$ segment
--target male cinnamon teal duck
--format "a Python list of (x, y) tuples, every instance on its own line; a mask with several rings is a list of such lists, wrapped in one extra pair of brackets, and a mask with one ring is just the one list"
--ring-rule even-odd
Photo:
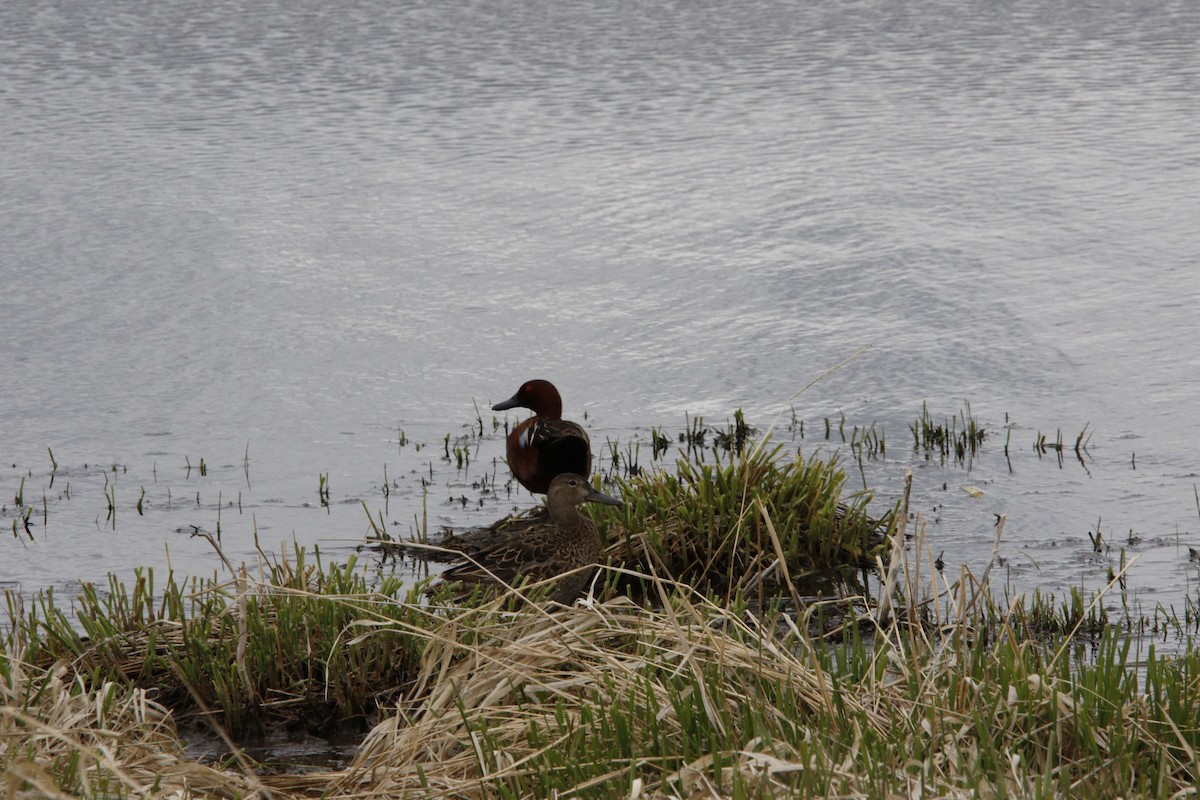
[(523, 406), (533, 411), (534, 415), (514, 427), (507, 437), (506, 454), (510, 469), (519, 482), (531, 492), (546, 493), (554, 477), (567, 471), (587, 477), (591, 469), (590, 441), (587, 433), (578, 423), (562, 420), (562, 400), (558, 391), (550, 381), (536, 379), (524, 383), (514, 396), (493, 406), (493, 410), (505, 410)]
[(550, 482), (547, 500), (551, 524), (525, 531), (517, 530), (484, 543), (469, 545), (464, 549), (464, 558), (442, 574), (442, 584), (461, 582), (462, 586), (456, 593), (460, 598), (470, 594), (475, 585), (500, 581), (512, 586), (516, 581), (537, 582), (572, 572), (557, 582), (549, 598), (565, 605), (574, 601), (586, 588), (590, 575), (584, 567), (597, 563), (600, 550), (599, 536), (595, 524), (578, 510), (578, 506), (585, 501), (617, 506), (623, 505), (621, 500), (596, 490), (581, 474), (564, 472)]

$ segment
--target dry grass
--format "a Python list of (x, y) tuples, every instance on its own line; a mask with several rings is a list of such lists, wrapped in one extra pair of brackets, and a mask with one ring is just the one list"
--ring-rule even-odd
[(0, 763), (3, 767), (6, 798), (195, 796), (236, 797), (249, 795), (256, 781), (190, 761), (185, 757), (169, 711), (146, 697), (147, 692), (105, 681), (96, 686), (61, 663), (50, 669), (37, 669), (25, 663), (20, 652), (6, 654), (0, 686)]
[[(787, 708), (772, 708), (773, 724), (797, 725), (828, 704), (828, 680), (812, 655), (794, 647), (802, 640), (777, 639), (751, 620), (742, 619), (705, 604), (667, 603), (662, 611), (649, 611), (622, 598), (607, 603), (550, 612), (494, 615), (494, 607), (466, 612), (454, 617), (428, 647), (415, 693), (369, 736), (354, 764), (334, 786), (362, 797), (386, 797), (407, 792), (460, 793), (481, 783), (509, 785), (515, 795), (528, 786), (580, 791), (614, 782), (640, 781), (645, 790), (689, 794), (685, 787), (710, 771), (664, 757), (660, 746), (669, 742), (680, 754), (688, 752), (689, 723), (697, 712), (727, 736), (738, 737), (737, 707), (755, 703), (768, 687), (790, 698)], [(737, 753), (726, 754), (731, 766), (771, 784), (770, 765), (783, 763), (788, 751), (748, 737)], [(852, 715), (878, 731), (886, 722), (879, 714), (847, 696)], [(660, 747), (641, 758), (637, 746), (642, 739), (654, 739)], [(588, 776), (573, 784), (571, 773)], [(698, 759), (711, 762), (711, 754), (701, 753)], [(614, 746), (627, 754), (614, 758)]]

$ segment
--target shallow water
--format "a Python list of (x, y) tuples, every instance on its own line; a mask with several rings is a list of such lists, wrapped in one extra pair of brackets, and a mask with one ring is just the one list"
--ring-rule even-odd
[[(1132, 602), (1179, 607), (1197, 594), (1187, 544), (1200, 545), (1199, 478), (1200, 137), (1200, 15), (1185, 1), (1074, 9), (1048, 2), (853, 4), (723, 3), (364, 3), (348, 11), (314, 3), (76, 4), (14, 1), (0, 6), (0, 276), (0, 330), (9, 358), (0, 391), (0, 583), (28, 594), (146, 565), (208, 575), (220, 562), (193, 527), (216, 533), (235, 561), (294, 540), (344, 559), (369, 529), (362, 502), (394, 532), (487, 522), (532, 497), (508, 491), (488, 407), (536, 375), (558, 383), (571, 418), (586, 417), (596, 443), (644, 438), (652, 425), (682, 429), (686, 413), (723, 423), (739, 406), (760, 429), (794, 408), (808, 435), (795, 446), (824, 447), (824, 417), (884, 430), (889, 449), (865, 476), (886, 504), (897, 498), (906, 468), (915, 466), (914, 505), (930, 518), (931, 549), (980, 573), (990, 559), (995, 513), (1008, 515), (1001, 551), (1006, 577), (1018, 591), (1102, 585), (1126, 545)], [(926, 401), (936, 418), (956, 415), (966, 402), (992, 436), (967, 473), (914, 456), (908, 429)], [(487, 428), (467, 471), (443, 460), (443, 436), (468, 434), (479, 405)], [(1085, 425), (1091, 437), (1085, 464), (1032, 451), (1039, 430), (1072, 442)], [(34, 527), (9, 535), (22, 483)], [(867, 352), (793, 400), (795, 391), (866, 344)], [(1112, 549), (1095, 554), (1088, 533), (1098, 526)], [(471, 484), (495, 476), (501, 491), (486, 496)], [(320, 476), (328, 476), (330, 507), (320, 505)]]

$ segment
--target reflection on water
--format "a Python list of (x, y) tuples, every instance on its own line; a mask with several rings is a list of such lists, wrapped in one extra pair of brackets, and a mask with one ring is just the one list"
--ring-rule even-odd
[[(1151, 604), (1188, 589), (1192, 569), (1179, 552), (1199, 528), (1195, 498), (1200, 353), (1195, 346), (1200, 165), (1197, 110), (1200, 19), (1185, 2), (1142, 3), (1081, 14), (1059, 4), (747, 4), (513, 3), (459, 5), (369, 2), (349, 10), (316, 3), (80, 4), (14, 2), (0, 6), (1, 329), (10, 359), (0, 395), (0, 451), (5, 497), (24, 491), (63, 515), (38, 537), (4, 537), (5, 578), (32, 590), (152, 562), (188, 573), (216, 568), (208, 546), (174, 531), (221, 522), (226, 547), (249, 559), (255, 533), (270, 547), (293, 536), (349, 554), (368, 526), (358, 498), (381, 507), (386, 470), (393, 527), (470, 523), (529, 499), (504, 496), (469, 509), (450, 501), (472, 480), (439, 461), (441, 442), (526, 377), (553, 377), (577, 419), (586, 409), (595, 438), (619, 440), (699, 413), (721, 421), (739, 407), (764, 428), (798, 388), (866, 343), (869, 352), (795, 400), (796, 412), (816, 425), (826, 414), (884, 427), (891, 448), (867, 477), (886, 499), (894, 498), (911, 457), (903, 443), (922, 402), (950, 416), (968, 399), (994, 445), (966, 477), (917, 461), (917, 497), (937, 514), (933, 547), (975, 566), (989, 556), (993, 514), (1009, 515), (1005, 553), (1016, 587), (1096, 585), (1115, 556), (1087, 552), (1089, 529), (1141, 537), (1133, 583)], [(1092, 434), (1090, 472), (1033, 455), (1038, 430), (1072, 437), (1087, 424)], [(485, 441), (472, 470), (503, 473), (496, 441)], [(332, 486), (333, 507), (318, 504), (320, 475)], [(1021, 458), (1002, 459), (1006, 424)], [(105, 519), (108, 491), (116, 491), (117, 525)], [(981, 499), (954, 490), (965, 481), (984, 490)], [(48, 447), (60, 465), (53, 488)], [(208, 476), (187, 472), (205, 457)]]

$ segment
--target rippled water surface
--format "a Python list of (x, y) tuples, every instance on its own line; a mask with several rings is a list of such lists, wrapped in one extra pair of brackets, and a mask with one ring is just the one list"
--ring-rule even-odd
[[(933, 550), (980, 571), (990, 557), (995, 513), (1009, 517), (1000, 554), (1017, 589), (1102, 585), (1125, 545), (1137, 601), (1180, 605), (1197, 594), (1187, 545), (1200, 546), (1200, 321), (1200, 14), (1190, 2), (1103, 3), (1086, 10), (1063, 3), (410, 3), (91, 3), (10, 1), (0, 5), (0, 324), (6, 364), (0, 388), (0, 584), (30, 593), (148, 565), (208, 575), (219, 561), (194, 528), (216, 533), (235, 560), (294, 540), (345, 558), (369, 529), (363, 503), (402, 536), (428, 515), (429, 527), (484, 523), (532, 497), (505, 491), (501, 441), (485, 409), (536, 375), (558, 383), (571, 418), (586, 417), (596, 443), (644, 440), (651, 426), (683, 428), (686, 413), (722, 423), (739, 407), (763, 430), (784, 410), (779, 437), (791, 447), (825, 448), (824, 417), (885, 432), (888, 451), (864, 471), (883, 504), (895, 501), (906, 469), (915, 465), (914, 504), (929, 517)], [(938, 419), (958, 414), (965, 402), (991, 435), (969, 471), (913, 455), (908, 429), (926, 401)], [(486, 431), (465, 471), (444, 460), (445, 437), (466, 434), (482, 408)], [(1033, 452), (1039, 431), (1068, 441), (1065, 460)], [(795, 391), (866, 344), (866, 353), (792, 400)], [(33, 507), (31, 535), (18, 526), (17, 496)], [(1091, 437), (1083, 464), (1068, 450), (1085, 426)], [(1099, 527), (1112, 549), (1095, 554), (1088, 534)], [(472, 486), (496, 474), (497, 496)], [(319, 504), (322, 475), (328, 478), (331, 507)], [(791, 406), (806, 436), (786, 430)]]

